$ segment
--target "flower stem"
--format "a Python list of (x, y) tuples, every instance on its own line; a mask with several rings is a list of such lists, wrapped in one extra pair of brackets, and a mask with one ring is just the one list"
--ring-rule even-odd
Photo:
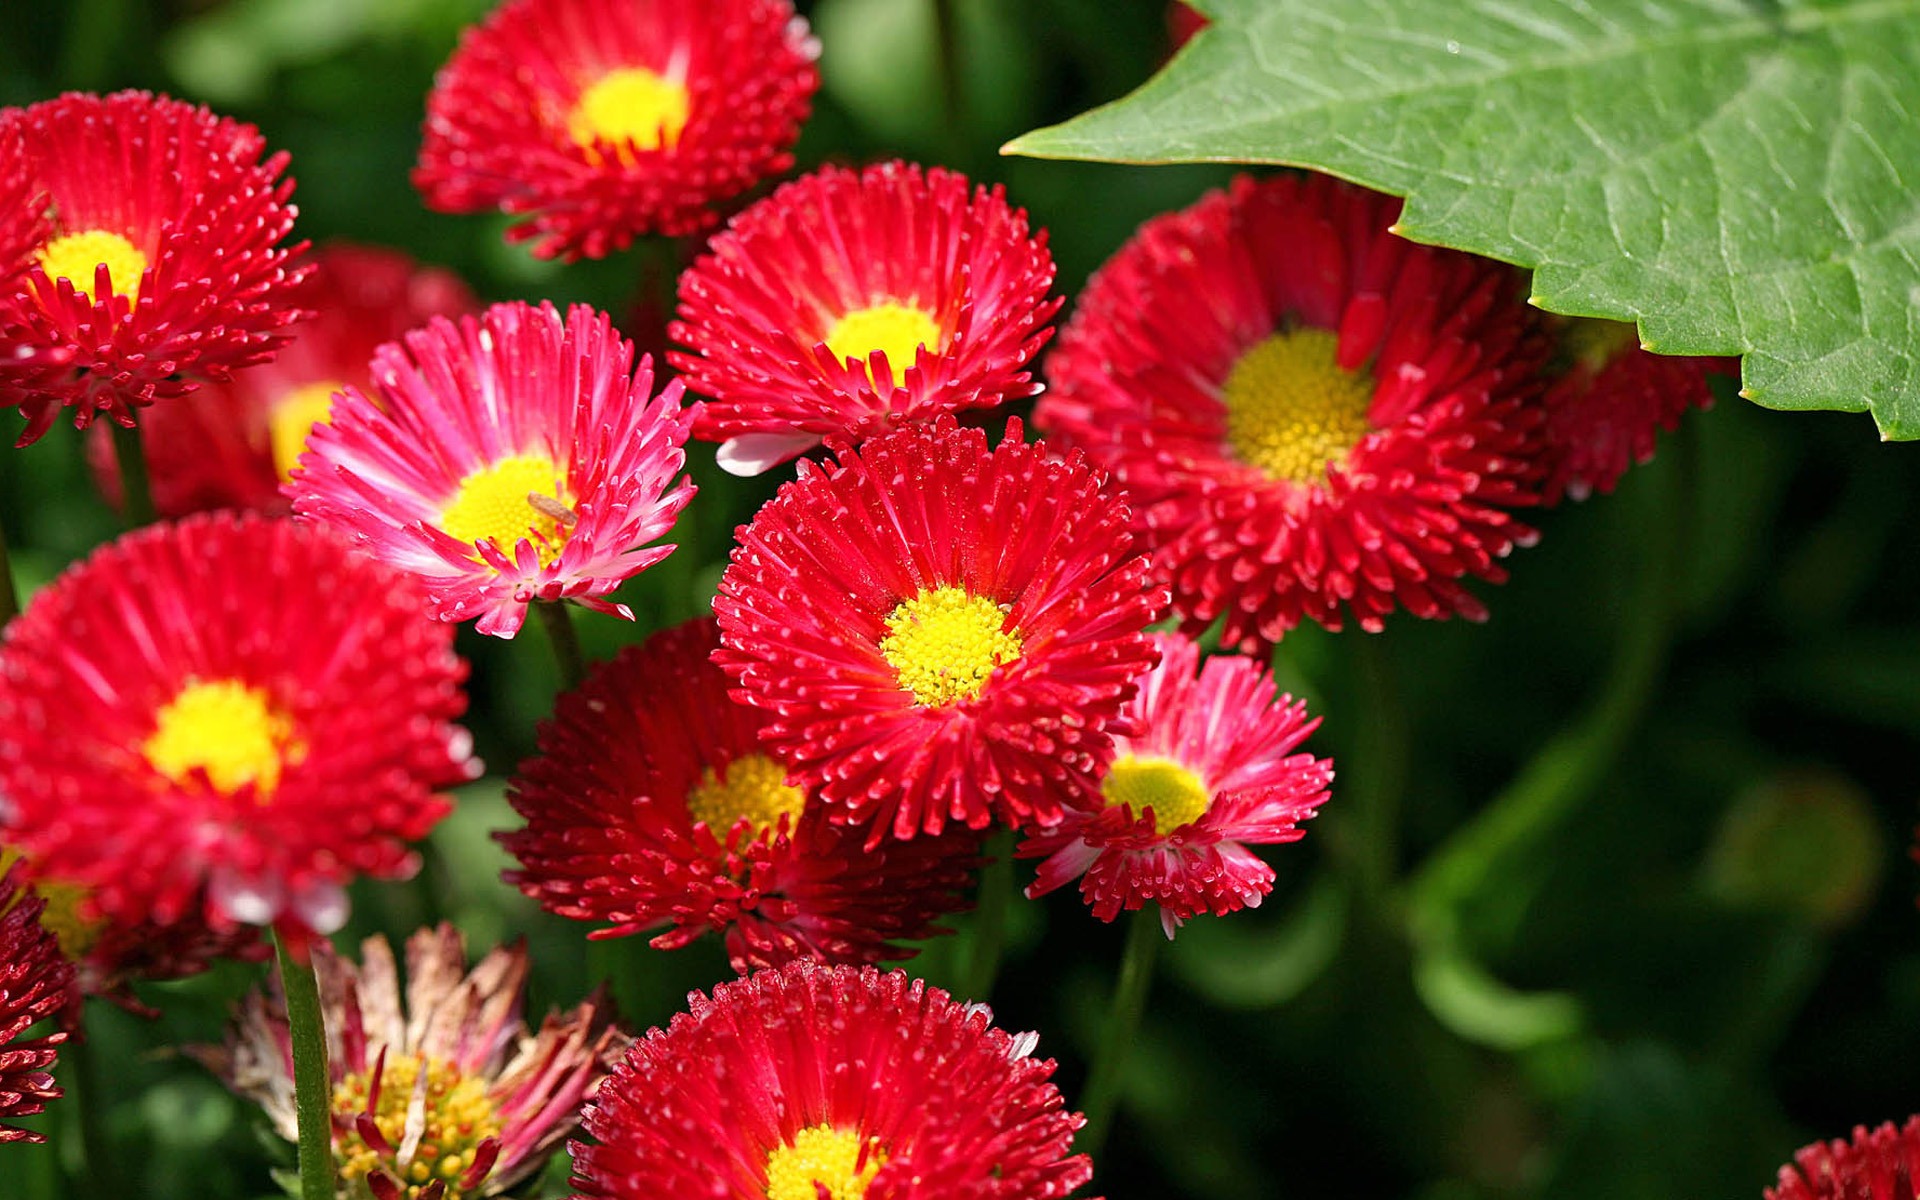
[(1001, 965), (1012, 893), (1015, 886), (1013, 871), (1014, 834), (1009, 830), (1002, 830), (993, 837), (986, 849), (990, 859), (981, 876), (979, 899), (962, 994), (965, 1000), (984, 1003), (989, 999)]
[(142, 440), (138, 427), (126, 427), (115, 423), (112, 427), (122, 493), (122, 508), (130, 527), (136, 528), (153, 523), (156, 518)]
[(1077, 1137), (1077, 1150), (1097, 1157), (1110, 1128), (1122, 1094), (1127, 1062), (1145, 1009), (1159, 944), (1166, 940), (1157, 906), (1144, 906), (1130, 916), (1127, 940), (1098, 1054), (1093, 1064), (1082, 1103), (1087, 1122)]
[(564, 601), (536, 601), (532, 606), (539, 616), (546, 631), (560, 670), (563, 689), (572, 690), (580, 686), (586, 679), (586, 664), (570, 614)]
[(1410, 734), (1408, 719), (1388, 651), (1378, 635), (1360, 632), (1350, 636), (1361, 695), (1363, 720), (1355, 734), (1361, 743), (1347, 801), (1356, 833), (1353, 862), (1362, 893), (1378, 900), (1387, 896), (1399, 868), (1398, 826), (1401, 794), (1406, 783)]
[(70, 1095), (76, 1091), (77, 1127), (80, 1143), (79, 1181), (87, 1195), (113, 1195), (118, 1188), (111, 1145), (105, 1127), (107, 1099), (97, 1053), (89, 1037), (71, 1037), (61, 1053), (71, 1064), (68, 1091)]
[(19, 602), (11, 571), (4, 531), (4, 525), (0, 523), (0, 630), (19, 612)]
[(335, 1178), (332, 1142), (330, 1086), (327, 1053), (316, 976), (311, 960), (298, 961), (278, 931), (275, 939), (293, 1050), (298, 1134), (298, 1160), (301, 1200), (335, 1200)]

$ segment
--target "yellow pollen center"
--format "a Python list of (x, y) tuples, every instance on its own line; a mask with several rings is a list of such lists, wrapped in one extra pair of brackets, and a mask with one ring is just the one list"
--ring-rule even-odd
[(1277, 479), (1308, 485), (1322, 481), (1327, 467), (1341, 465), (1350, 451), (1372, 430), (1367, 415), (1373, 392), (1371, 379), (1363, 373), (1346, 370), (1337, 364), (1338, 335), (1318, 328), (1300, 328), (1271, 335), (1244, 353), (1232, 368), (1224, 386), (1228, 441), (1237, 457)]
[(304, 759), (306, 747), (295, 739), (292, 720), (275, 708), (264, 691), (228, 678), (209, 682), (192, 681), (158, 712), (154, 729), (141, 746), (142, 754), (153, 769), (175, 783), (187, 783), (196, 769), (203, 770), (215, 789), (228, 795), (251, 783), (263, 801), (276, 790), (284, 767)]
[[(332, 1105), (336, 1118), (335, 1151), (340, 1177), (349, 1187), (379, 1169), (394, 1178), (408, 1199), (418, 1197), (432, 1180), (441, 1180), (447, 1200), (458, 1200), (465, 1194), (478, 1195), (480, 1187), (464, 1194), (457, 1184), (471, 1165), (478, 1144), (501, 1133), (501, 1119), (482, 1079), (467, 1076), (449, 1064), (415, 1055), (396, 1056), (387, 1055), (372, 1118), (389, 1146), (388, 1154), (368, 1145), (354, 1126), (358, 1114), (367, 1112), (372, 1072), (355, 1072), (333, 1088)], [(408, 1116), (423, 1069), (426, 1079), (423, 1108), (424, 1123), (417, 1146), (406, 1162), (397, 1160), (407, 1136)]]
[(454, 497), (439, 515), (439, 528), (463, 544), (490, 542), (510, 558), (521, 539), (531, 539), (544, 567), (558, 558), (570, 533), (570, 501), (559, 469), (551, 459), (534, 453), (509, 457), (464, 477)]
[[(106, 926), (106, 921), (82, 917), (82, 907), (89, 890), (78, 885), (63, 883), (42, 877), (33, 879), (32, 891), (44, 901), (39, 924), (54, 936), (62, 954), (73, 961), (83, 959), (97, 943)], [(0, 844), (0, 875), (22, 856), (18, 850)], [(0, 907), (2, 913), (12, 906)]]
[(978, 696), (997, 667), (1020, 657), (1022, 642), (1019, 632), (1005, 629), (1006, 612), (990, 600), (953, 587), (941, 587), (899, 604), (884, 621), (889, 632), (879, 644), (882, 655), (898, 674), (899, 685), (924, 706), (937, 707)]
[(1593, 318), (1574, 318), (1565, 330), (1564, 339), (1567, 350), (1578, 361), (1597, 371), (1605, 366), (1618, 355), (1639, 345), (1636, 327), (1630, 323)]
[(50, 279), (68, 278), (77, 294), (90, 295), (95, 285), (96, 268), (103, 264), (108, 267), (112, 291), (126, 297), (130, 306), (137, 302), (142, 274), (148, 265), (146, 256), (125, 237), (105, 230), (88, 230), (54, 237), (38, 251), (37, 262)]
[(938, 351), (941, 339), (940, 326), (929, 313), (917, 307), (887, 301), (846, 314), (836, 321), (823, 340), (836, 361), (843, 363), (850, 359), (864, 366), (874, 351), (882, 352), (896, 378), (916, 362), (918, 349), (922, 346)]
[(767, 1159), (767, 1200), (821, 1200), (819, 1185), (825, 1185), (828, 1200), (862, 1200), (871, 1181), (885, 1163), (887, 1157), (875, 1138), (863, 1142), (856, 1133), (836, 1129), (823, 1123), (800, 1131), (789, 1143), (772, 1150)]
[(1110, 807), (1126, 806), (1136, 817), (1152, 808), (1156, 833), (1166, 834), (1195, 821), (1205, 814), (1211, 802), (1209, 791), (1197, 774), (1173, 760), (1164, 757), (1122, 755), (1115, 760), (1101, 784), (1101, 791)]
[(342, 384), (331, 380), (322, 380), (291, 389), (273, 407), (268, 421), (273, 458), (278, 476), (283, 482), (289, 479), (307, 445), (307, 440), (315, 424), (325, 424), (329, 421), (332, 393), (341, 390)]
[(787, 769), (768, 755), (753, 753), (735, 759), (718, 772), (709, 766), (687, 796), (688, 813), (693, 820), (703, 822), (723, 841), (738, 819), (745, 818), (752, 822), (755, 837), (764, 837), (775, 828), (783, 815), (797, 822), (805, 803), (804, 792), (786, 783)]
[(623, 162), (632, 163), (632, 150), (649, 151), (674, 148), (689, 118), (690, 98), (687, 87), (645, 68), (631, 67), (612, 70), (584, 91), (570, 113), (568, 125), (571, 138), (597, 164), (600, 160), (595, 148), (597, 142), (613, 143)]

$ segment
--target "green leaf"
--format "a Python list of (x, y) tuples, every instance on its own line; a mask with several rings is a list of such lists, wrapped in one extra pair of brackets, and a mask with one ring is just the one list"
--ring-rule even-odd
[(1534, 302), (1553, 311), (1637, 321), (1648, 348), (1674, 354), (1745, 354), (1743, 395), (1773, 408), (1871, 410), (1885, 437), (1920, 438), (1920, 0), (1667, 0), (1576, 5), (1557, 0), (1214, 0), (1215, 22), (1159, 75), (1127, 98), (1009, 143), (1009, 154), (1140, 162), (1241, 161), (1311, 166), (1408, 198), (1399, 233), (1536, 268)]

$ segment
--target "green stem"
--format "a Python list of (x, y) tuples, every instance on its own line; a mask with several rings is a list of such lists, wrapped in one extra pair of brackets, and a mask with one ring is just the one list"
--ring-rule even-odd
[(965, 154), (965, 134), (969, 127), (967, 119), (956, 0), (934, 0), (933, 7), (940, 93), (947, 140), (954, 153)]
[(0, 524), (0, 630), (20, 611), (17, 591), (13, 582), (3, 524)]
[(75, 1182), (83, 1194), (91, 1196), (114, 1195), (118, 1190), (113, 1149), (106, 1132), (105, 1118), (107, 1102), (98, 1055), (89, 1037), (79, 1036), (69, 1041), (60, 1053), (71, 1063), (70, 1081), (79, 1085), (67, 1087), (76, 1109), (81, 1161), (78, 1165)]
[(297, 962), (278, 932), (275, 939), (293, 1050), (298, 1132), (298, 1160), (301, 1200), (334, 1200), (336, 1190), (331, 1122), (330, 1087), (326, 1043), (316, 977), (311, 961)]
[(136, 528), (153, 523), (156, 518), (142, 440), (138, 427), (127, 427), (114, 423), (112, 427), (122, 493), (122, 508), (130, 527)]
[(565, 690), (572, 690), (584, 683), (587, 673), (586, 662), (565, 601), (548, 602), (537, 601), (531, 606), (539, 616), (546, 631), (560, 670), (562, 685)]
[(1458, 901), (1474, 893), (1506, 863), (1535, 844), (1597, 791), (1654, 699), (1671, 643), (1688, 553), (1697, 452), (1690, 423), (1679, 432), (1670, 496), (1635, 531), (1644, 546), (1639, 575), (1603, 685), (1582, 717), (1554, 737), (1474, 820), (1453, 834), (1420, 869), (1411, 884), (1412, 910), (1430, 914), (1449, 913)]
[(1387, 647), (1380, 640), (1380, 635), (1359, 632), (1350, 636), (1361, 695), (1362, 720), (1355, 736), (1358, 742), (1353, 783), (1345, 798), (1357, 841), (1352, 852), (1357, 878), (1365, 895), (1378, 899), (1386, 898), (1400, 867), (1398, 833), (1400, 803), (1408, 773), (1409, 723)]
[(1166, 940), (1157, 906), (1148, 905), (1131, 914), (1125, 949), (1098, 1054), (1092, 1066), (1082, 1103), (1087, 1122), (1077, 1138), (1077, 1149), (1097, 1158), (1109, 1130), (1123, 1092), (1126, 1065), (1145, 1009), (1158, 948)]
[(1012, 896), (1015, 886), (1013, 867), (1014, 834), (1004, 829), (993, 837), (986, 848), (990, 859), (982, 874), (968, 962), (961, 994), (967, 1001), (982, 1002), (989, 1000), (1001, 965)]

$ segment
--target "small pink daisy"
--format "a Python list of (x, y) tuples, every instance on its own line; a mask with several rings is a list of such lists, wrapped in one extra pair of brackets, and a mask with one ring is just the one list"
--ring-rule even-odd
[(1148, 582), (1145, 560), (1132, 552), (1127, 505), (1101, 491), (1102, 478), (1077, 455), (1056, 458), (1044, 445), (1022, 443), (1017, 420), (992, 451), (984, 433), (944, 416), (847, 450), (827, 469), (804, 469), (741, 532), (715, 602), (724, 647), (715, 658), (739, 683), (735, 695), (768, 714), (761, 740), (849, 823), (873, 822), (869, 842), (939, 833), (950, 822), (983, 829), (996, 813), (1011, 826), (1052, 826), (1068, 808), (1098, 806), (1097, 772), (1113, 754), (1112, 727), (1157, 653), (1145, 629), (1164, 609), (1165, 592)]
[(1294, 751), (1320, 723), (1306, 718), (1304, 703), (1277, 693), (1271, 675), (1252, 659), (1231, 654), (1201, 660), (1197, 644), (1181, 635), (1160, 635), (1161, 663), (1143, 678), (1126, 714), (1138, 732), (1116, 737), (1116, 757), (1099, 782), (1104, 809), (1069, 813), (1060, 825), (1026, 839), (1018, 856), (1044, 859), (1027, 894), (1036, 898), (1081, 877), (1081, 891), (1096, 916), (1105, 922), (1154, 900), (1169, 938), (1185, 920), (1203, 913), (1222, 915), (1259, 904), (1272, 888), (1274, 870), (1246, 847), (1294, 842), (1304, 835), (1299, 826), (1325, 803), (1333, 773), (1330, 761)]
[(857, 443), (905, 421), (966, 409), (989, 408), (1039, 391), (1027, 366), (1049, 337), (1060, 299), (1049, 295), (1055, 268), (1042, 234), (1030, 235), (1024, 210), (1010, 208), (1001, 189), (974, 188), (958, 173), (891, 162), (857, 172), (829, 167), (786, 185), (736, 217), (680, 282), (681, 318), (669, 332), (691, 352), (668, 355), (695, 393), (708, 397), (695, 436), (720, 443), (719, 464), (738, 474), (755, 474), (834, 437)]
[(654, 397), (652, 363), (643, 357), (635, 370), (633, 346), (615, 332), (608, 316), (581, 305), (570, 308), (564, 321), (552, 305), (515, 303), (496, 304), (477, 317), (439, 318), (376, 352), (371, 396), (350, 385), (334, 399), (331, 423), (316, 427), (286, 489), (298, 515), (336, 526), (369, 552), (422, 580), (433, 617), (451, 623), (477, 617), (480, 632), (510, 638), (521, 628), (529, 602), (566, 600), (631, 620), (628, 608), (604, 599), (618, 584), (665, 558), (675, 546), (648, 546), (669, 530), (695, 490), (680, 474), (693, 411), (682, 409), (677, 379)]

